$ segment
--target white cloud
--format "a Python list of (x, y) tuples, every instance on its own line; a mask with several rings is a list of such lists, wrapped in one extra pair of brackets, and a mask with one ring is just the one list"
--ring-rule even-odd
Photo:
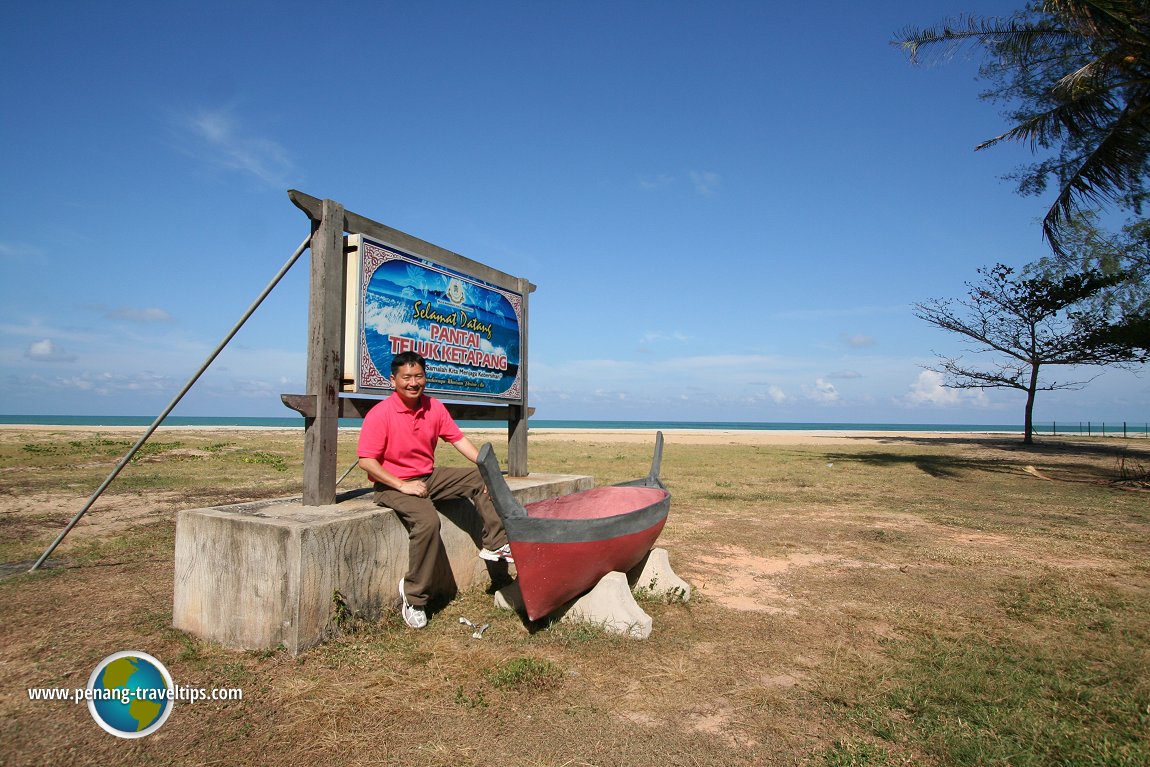
[(642, 343), (652, 343), (665, 341), (684, 342), (690, 341), (692, 337), (679, 331), (669, 332), (652, 331), (644, 334), (639, 341)]
[(15, 260), (40, 260), (45, 254), (44, 249), (36, 246), (18, 242), (0, 242), (0, 258)]
[(931, 370), (923, 370), (912, 383), (904, 400), (908, 404), (914, 406), (948, 406), (971, 405), (986, 407), (990, 401), (982, 389), (960, 389), (945, 387), (942, 373)]
[(294, 164), (285, 148), (275, 141), (251, 133), (226, 109), (204, 109), (184, 121), (182, 129), (191, 135), (197, 145), (192, 152), (221, 167), (250, 175), (269, 185), (278, 187), (283, 186), (294, 172)]
[(668, 174), (655, 174), (657, 175), (641, 176), (638, 180), (639, 185), (642, 189), (649, 190), (655, 190), (667, 188), (674, 183), (674, 177)]
[[(91, 324), (82, 327), (52, 326), (34, 318), (23, 323), (0, 323), (0, 370), (4, 371), (6, 385), (23, 391), (39, 390), (57, 399), (69, 392), (120, 401), (115, 407), (155, 409), (175, 393), (204, 360), (212, 348), (209, 344), (160, 321), (166, 312), (134, 309), (126, 313), (139, 318), (141, 322), (121, 325), (114, 330), (100, 330)], [(302, 391), (302, 375), (306, 368), (306, 352), (296, 348), (255, 348), (238, 345), (242, 338), (225, 349), (196, 384), (192, 392), (205, 396), (254, 397), (266, 400), (274, 410), (281, 392)], [(45, 375), (44, 368), (47, 364), (70, 363), (65, 374)]]
[(839, 401), (840, 396), (834, 385), (822, 378), (817, 378), (813, 388), (805, 386), (805, 392), (808, 398), (818, 401), (827, 403)]
[(906, 399), (909, 404), (916, 405), (957, 405), (960, 401), (960, 392), (956, 389), (948, 388), (943, 385), (944, 378), (942, 374), (931, 370), (923, 370), (912, 384)]
[(760, 401), (769, 400), (775, 404), (780, 405), (793, 401), (793, 398), (786, 394), (785, 390), (780, 386), (776, 384), (763, 381), (749, 381), (748, 384), (757, 387), (764, 387), (765, 391), (765, 396), (756, 392), (750, 399), (752, 401)]
[(704, 390), (713, 390), (715, 375), (722, 375), (725, 387), (748, 385), (766, 380), (775, 380), (778, 371), (795, 367), (790, 361), (775, 356), (742, 354), (675, 357), (657, 360), (569, 359), (552, 363), (537, 357), (531, 360), (531, 373), (533, 380), (541, 384), (554, 382), (557, 388), (572, 388), (591, 389), (599, 387), (604, 380), (611, 380), (616, 388), (636, 386), (648, 391), (655, 385), (671, 383), (678, 388), (698, 384)]
[(922, 374), (917, 360), (876, 356), (854, 361), (860, 365), (829, 373), (826, 358), (757, 354), (646, 356), (628, 360), (558, 357), (552, 349), (531, 358), (531, 400), (539, 409), (539, 418), (583, 418), (773, 421), (854, 420), (862, 421), (905, 420), (908, 412), (953, 411), (945, 417), (961, 419), (977, 412), (1013, 406), (1011, 396), (990, 391), (946, 389), (936, 374)]
[[(719, 174), (708, 171), (688, 171), (687, 176), (696, 193), (705, 196), (711, 196), (717, 191), (721, 184), (721, 178)], [(674, 175), (664, 173), (660, 174), (646, 175), (638, 177), (638, 184), (641, 189), (652, 191), (662, 190), (673, 186), (677, 180)]]
[(31, 343), (25, 351), (25, 356), (30, 359), (39, 362), (66, 363), (75, 361), (76, 357), (58, 346), (50, 339), (45, 338)]
[(147, 371), (123, 374), (82, 372), (75, 375), (38, 379), (38, 385), (51, 390), (68, 390), (81, 391), (103, 397), (127, 394), (136, 396), (151, 393), (175, 393), (177, 388), (173, 379)]
[(843, 341), (848, 347), (855, 348), (865, 348), (875, 346), (876, 342), (872, 337), (862, 334), (844, 334)]
[(780, 320), (795, 321), (804, 321), (850, 317), (868, 317), (898, 315), (905, 314), (907, 310), (905, 305), (889, 305), (885, 306), (871, 305), (794, 309), (776, 312), (773, 316)]
[(103, 336), (88, 329), (74, 329), (63, 326), (53, 326), (46, 324), (39, 318), (31, 318), (21, 324), (7, 323), (0, 323), (0, 336), (6, 335), (29, 338), (50, 338), (60, 339), (87, 344)]
[(107, 311), (105, 315), (108, 319), (128, 321), (138, 323), (171, 322), (172, 316), (165, 310), (153, 307), (142, 308), (126, 307), (119, 308)]
[(708, 171), (689, 171), (689, 177), (697, 192), (702, 195), (707, 196), (711, 196), (717, 190), (721, 183), (721, 178), (718, 174)]

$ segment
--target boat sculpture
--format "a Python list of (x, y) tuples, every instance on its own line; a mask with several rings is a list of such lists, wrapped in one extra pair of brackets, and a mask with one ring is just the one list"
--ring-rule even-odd
[(650, 473), (644, 478), (522, 505), (511, 493), (490, 443), (483, 446), (476, 461), (508, 535), (524, 606), (530, 620), (541, 620), (594, 587), (602, 577), (614, 571), (628, 572), (647, 556), (665, 524), (670, 504), (670, 494), (659, 478), (663, 444), (663, 434), (658, 431)]

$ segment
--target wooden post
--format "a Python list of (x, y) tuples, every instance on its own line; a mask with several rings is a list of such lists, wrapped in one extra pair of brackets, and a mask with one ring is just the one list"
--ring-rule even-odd
[(342, 384), (342, 330), (346, 274), (344, 234), (362, 234), (438, 264), (522, 295), (521, 391), (519, 401), (503, 405), (445, 403), (456, 420), (506, 420), (508, 427), (508, 468), (510, 476), (528, 476), (528, 420), (532, 412), (529, 406), (527, 378), (527, 349), (528, 297), (536, 288), (529, 280), (512, 276), (347, 210), (335, 201), (319, 199), (295, 190), (288, 190), (289, 198), (313, 223), (309, 322), (307, 394), (282, 394), (284, 404), (305, 416), (304, 505), (325, 505), (335, 501), (338, 417), (362, 418), (375, 400), (339, 396)]
[(508, 476), (524, 477), (529, 475), (528, 460), (528, 429), (529, 407), (528, 377), (526, 373), (528, 364), (528, 313), (529, 296), (534, 287), (526, 279), (519, 279), (517, 292), (522, 295), (521, 340), (520, 352), (521, 388), (521, 405), (509, 405), (508, 410)]
[(315, 224), (311, 244), (311, 268), (308, 333), (307, 393), (315, 399), (315, 416), (305, 420), (303, 506), (332, 505), (336, 498), (339, 400), (341, 377), (342, 329), (345, 267), (343, 250), (344, 210), (341, 204), (325, 198), (321, 220)]

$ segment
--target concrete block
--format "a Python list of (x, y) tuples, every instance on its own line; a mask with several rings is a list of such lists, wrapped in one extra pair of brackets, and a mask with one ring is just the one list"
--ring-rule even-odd
[(518, 580), (515, 581), (497, 590), (494, 596), (494, 604), (497, 608), (516, 612), (527, 621), (526, 608), (523, 602)]
[[(624, 635), (643, 640), (649, 637), (653, 623), (651, 617), (643, 611), (634, 598), (626, 574), (618, 572), (606, 574), (589, 592), (562, 607), (551, 618), (566, 622), (586, 622), (594, 624), (606, 632)], [(496, 591), (494, 602), (498, 608), (513, 610), (526, 620), (526, 612), (518, 582), (518, 580)]]
[[(652, 629), (652, 619), (642, 609), (634, 598), (634, 590), (641, 589), (650, 595), (682, 602), (690, 601), (691, 586), (674, 572), (670, 565), (668, 552), (661, 548), (653, 548), (637, 566), (627, 573), (609, 573), (588, 593), (564, 606), (551, 617), (564, 621), (584, 621), (599, 625), (606, 631), (643, 639), (648, 637)], [(517, 580), (495, 592), (494, 605), (501, 609), (513, 610), (526, 620), (526, 611)]]
[[(177, 514), (173, 626), (229, 647), (252, 649), (283, 647), (294, 654), (322, 641), (328, 634), (337, 590), (348, 609), (369, 620), (399, 604), (397, 585), (407, 568), (407, 533), (393, 511), (372, 504), (370, 492), (359, 491), (330, 506), (303, 506), (299, 498), (185, 510)], [(466, 500), (440, 504), (441, 536), (452, 569), (441, 586), (447, 594), (479, 584), (506, 564), (485, 563), (476, 556), (482, 538), (477, 516)], [(594, 487), (592, 477), (535, 474), (509, 480), (512, 490), (528, 499), (523, 503)]]
[(638, 639), (648, 639), (652, 629), (653, 620), (636, 602), (624, 573), (612, 572), (604, 576), (592, 590), (575, 601), (564, 612), (561, 620), (565, 622), (585, 622), (600, 626), (605, 632), (625, 635)]
[(632, 589), (639, 589), (650, 595), (682, 602), (689, 601), (691, 594), (691, 585), (678, 576), (671, 567), (668, 552), (661, 548), (653, 548), (646, 558), (626, 575)]

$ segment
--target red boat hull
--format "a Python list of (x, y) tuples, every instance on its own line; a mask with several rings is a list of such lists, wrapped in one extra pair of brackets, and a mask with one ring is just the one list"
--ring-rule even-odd
[[(531, 620), (538, 620), (552, 614), (564, 605), (593, 588), (604, 575), (613, 572), (627, 572), (641, 562), (651, 549), (665, 525), (666, 517), (664, 513), (646, 527), (627, 534), (581, 541), (539, 541), (510, 539), (525, 610)], [(533, 515), (535, 503), (525, 507)]]
[(662, 434), (657, 434), (655, 455), (650, 474), (643, 479), (540, 501), (524, 507), (515, 499), (502, 476), (490, 444), (481, 448), (478, 463), (496, 509), (503, 520), (513, 555), (524, 606), (529, 619), (538, 620), (547, 617), (594, 587), (609, 572), (629, 572), (646, 557), (665, 525), (670, 503), (670, 494), (658, 478), (662, 449)]

